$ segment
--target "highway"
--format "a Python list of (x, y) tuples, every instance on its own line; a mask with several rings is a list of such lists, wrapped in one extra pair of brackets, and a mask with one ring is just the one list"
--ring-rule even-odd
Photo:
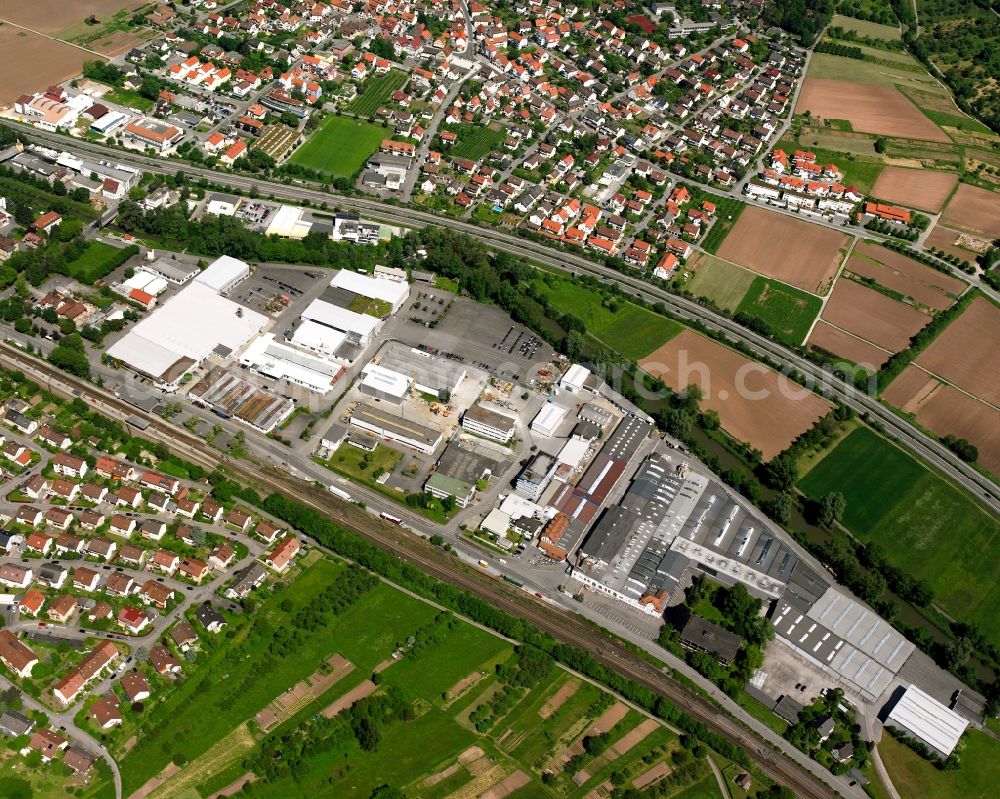
[(141, 434), (161, 442), (182, 457), (209, 470), (224, 469), (236, 479), (265, 493), (277, 490), (317, 510), (406, 561), (416, 565), (433, 576), (472, 593), (507, 613), (525, 619), (556, 639), (590, 652), (599, 662), (637, 683), (667, 697), (672, 703), (731, 742), (743, 747), (769, 777), (791, 788), (800, 799), (830, 799), (837, 796), (864, 797), (860, 789), (833, 775), (794, 749), (789, 756), (766, 747), (750, 730), (721, 711), (712, 701), (669, 676), (598, 627), (571, 612), (536, 599), (530, 595), (463, 563), (422, 538), (401, 533), (400, 528), (382, 521), (360, 507), (334, 498), (328, 491), (292, 477), (285, 471), (234, 460), (212, 449), (203, 439), (122, 401), (105, 390), (67, 374), (7, 344), (0, 344), (0, 364), (22, 370), (55, 393), (68, 397), (80, 397), (92, 407), (113, 418), (140, 417), (150, 424)]
[(960, 459), (937, 440), (885, 407), (876, 399), (785, 347), (749, 330), (697, 302), (677, 295), (642, 280), (625, 275), (576, 254), (565, 252), (503, 232), (374, 199), (346, 196), (320, 191), (296, 184), (287, 185), (240, 175), (216, 172), (180, 162), (153, 158), (34, 129), (29, 126), (11, 123), (28, 131), (35, 141), (61, 149), (69, 147), (114, 162), (126, 162), (160, 174), (172, 174), (178, 171), (234, 189), (300, 202), (326, 203), (361, 212), (386, 221), (406, 226), (443, 225), (478, 238), (493, 248), (507, 251), (545, 266), (577, 274), (587, 274), (619, 285), (627, 292), (651, 302), (662, 302), (679, 317), (725, 333), (731, 343), (743, 342), (757, 357), (767, 359), (804, 376), (821, 395), (837, 399), (857, 412), (881, 423), (889, 435), (913, 450), (920, 457), (964, 488), (994, 513), (1000, 514), (1000, 486)]

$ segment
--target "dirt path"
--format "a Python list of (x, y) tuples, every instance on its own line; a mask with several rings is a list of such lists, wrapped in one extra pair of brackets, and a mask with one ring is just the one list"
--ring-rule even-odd
[(181, 768), (172, 763), (169, 764), (155, 776), (151, 778), (138, 789), (129, 796), (128, 799), (143, 799), (174, 775), (180, 771)]
[(570, 698), (574, 695), (580, 686), (580, 681), (572, 680), (562, 686), (543, 706), (538, 713), (542, 719), (548, 719)]
[(332, 718), (351, 706), (356, 701), (370, 695), (377, 689), (377, 685), (370, 680), (366, 680), (336, 700), (321, 712), (325, 718)]
[(222, 799), (233, 795), (242, 790), (247, 784), (255, 781), (258, 778), (252, 772), (248, 772), (235, 780), (227, 786), (221, 789), (208, 797), (208, 799)]
[(508, 776), (500, 782), (480, 795), (479, 799), (502, 799), (511, 793), (525, 786), (530, 782), (530, 778), (522, 771), (518, 770)]

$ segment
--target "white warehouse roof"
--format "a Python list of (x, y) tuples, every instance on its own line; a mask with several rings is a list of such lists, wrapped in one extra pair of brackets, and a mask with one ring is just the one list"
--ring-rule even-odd
[(888, 716), (888, 723), (894, 722), (908, 731), (945, 756), (950, 755), (968, 725), (968, 721), (912, 684), (904, 693)]
[(384, 368), (375, 363), (370, 363), (362, 370), (363, 378), (361, 385), (373, 390), (380, 392), (391, 397), (402, 398), (406, 396), (412, 382), (410, 378), (398, 372)]
[(347, 333), (307, 319), (303, 320), (292, 336), (292, 342), (303, 347), (328, 354), (334, 354), (347, 339)]
[(530, 429), (543, 435), (551, 436), (567, 413), (567, 409), (548, 402), (542, 408), (535, 416), (530, 424)]
[(194, 282), (207, 286), (218, 292), (225, 292), (234, 284), (249, 274), (249, 264), (229, 256), (223, 255), (218, 258), (196, 277)]
[(346, 332), (352, 332), (362, 337), (366, 337), (372, 334), (378, 327), (381, 321), (374, 317), (363, 314), (359, 314), (320, 299), (316, 299), (310, 303), (302, 313), (302, 317), (325, 326)]
[(579, 364), (573, 364), (560, 381), (560, 386), (571, 391), (576, 391), (583, 388), (587, 379), (591, 373), (589, 369)]
[(107, 351), (109, 356), (122, 361), (138, 371), (158, 377), (182, 358), (189, 358), (199, 363), (220, 345), (234, 352), (240, 349), (268, 324), (267, 317), (227, 299), (205, 284), (195, 281), (170, 298), (159, 308), (136, 325)]
[(341, 269), (331, 282), (331, 286), (349, 291), (370, 298), (382, 300), (391, 304), (394, 310), (405, 300), (409, 293), (409, 285), (405, 282), (387, 279), (379, 279), (347, 269)]

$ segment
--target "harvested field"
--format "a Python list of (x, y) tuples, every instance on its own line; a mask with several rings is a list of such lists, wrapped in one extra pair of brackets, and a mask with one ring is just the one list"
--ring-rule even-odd
[(909, 365), (883, 394), (883, 399), (905, 412), (914, 414), (919, 423), (940, 436), (951, 434), (968, 440), (978, 448), (980, 464), (996, 475), (1000, 475), (1000, 411), (936, 379), (915, 365)]
[(830, 324), (854, 334), (871, 343), (895, 353), (909, 346), (911, 338), (930, 321), (930, 317), (912, 307), (852, 280), (842, 279), (837, 284), (823, 312), (822, 318)]
[(152, 30), (143, 30), (141, 31), (114, 31), (93, 41), (88, 47), (104, 55), (113, 58), (123, 54), (153, 37)]
[(830, 325), (822, 320), (818, 320), (809, 338), (808, 344), (822, 349), (871, 371), (877, 371), (889, 358), (892, 354), (851, 334)]
[(571, 680), (560, 687), (558, 691), (549, 699), (539, 711), (539, 716), (543, 719), (548, 719), (572, 696), (576, 693), (580, 686), (579, 680)]
[(143, 5), (148, 0), (74, 0), (70, 3), (65, 0), (32, 0), (32, 2), (5, 2), (1, 19), (48, 34), (57, 33), (94, 15), (103, 21), (121, 10), (133, 10)]
[(704, 392), (703, 407), (719, 412), (722, 426), (730, 435), (760, 450), (764, 459), (768, 460), (786, 448), (790, 443), (830, 409), (830, 404), (768, 368), (687, 329), (638, 364), (648, 373), (661, 377), (673, 390), (680, 390), (695, 382)]
[(508, 795), (530, 783), (530, 777), (521, 770), (517, 770), (486, 791), (479, 795), (479, 799), (502, 799)]
[(806, 77), (794, 112), (801, 114), (808, 110), (815, 117), (826, 119), (848, 119), (854, 130), (903, 138), (939, 142), (951, 142), (945, 133), (918, 110), (916, 106), (893, 86)]
[(1000, 238), (1000, 194), (976, 186), (961, 184), (948, 204), (940, 220), (948, 226), (981, 234), (988, 238)]
[(663, 777), (670, 773), (672, 769), (668, 763), (662, 761), (633, 779), (632, 784), (636, 789), (641, 790), (647, 787)]
[(958, 181), (958, 174), (932, 170), (912, 169), (889, 166), (882, 170), (871, 192), (875, 197), (893, 203), (898, 203), (908, 207), (935, 213), (940, 211)]
[(340, 697), (322, 711), (322, 715), (326, 718), (332, 718), (351, 706), (354, 702), (372, 694), (377, 688), (376, 684), (370, 680), (366, 680)]
[(920, 304), (935, 310), (943, 310), (951, 306), (956, 298), (968, 287), (962, 280), (929, 267), (894, 251), (861, 241), (852, 253), (845, 268), (857, 275), (874, 279), (879, 285), (911, 298)]
[(1000, 338), (1000, 309), (984, 298), (978, 297), (972, 301), (967, 309), (940, 334), (916, 359), (917, 364), (967, 392), (995, 406), (1000, 406), (1000, 384), (996, 379), (1000, 371), (1000, 349), (996, 346)]
[[(52, 39), (15, 28), (10, 25), (2, 25), (0, 29), (0, 106), (8, 108), (19, 95), (39, 90), (43, 90), (49, 85), (58, 84), (80, 74), (84, 62), (95, 58), (85, 51)], [(32, 64), (30, 69), (25, 69), (25, 64)]]
[(850, 240), (847, 235), (831, 229), (749, 205), (744, 211), (718, 251), (719, 256), (766, 276), (774, 278), (813, 293), (825, 294), (831, 285)]
[(962, 234), (955, 230), (945, 227), (939, 221), (932, 229), (925, 241), (926, 246), (940, 250), (964, 260), (973, 261), (976, 257), (976, 253), (959, 245), (958, 240)]
[(755, 275), (744, 268), (707, 253), (697, 252), (688, 264), (688, 268), (694, 273), (686, 288), (694, 295), (707, 297), (725, 310), (735, 312), (753, 283)]

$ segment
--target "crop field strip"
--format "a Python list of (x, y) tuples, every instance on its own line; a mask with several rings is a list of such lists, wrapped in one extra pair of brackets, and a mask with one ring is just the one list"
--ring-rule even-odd
[(370, 117), (389, 100), (393, 92), (401, 88), (408, 80), (407, 74), (399, 70), (391, 69), (387, 73), (380, 75), (372, 75), (365, 80), (363, 93), (359, 88), (359, 94), (347, 107), (348, 112), (364, 117)]

